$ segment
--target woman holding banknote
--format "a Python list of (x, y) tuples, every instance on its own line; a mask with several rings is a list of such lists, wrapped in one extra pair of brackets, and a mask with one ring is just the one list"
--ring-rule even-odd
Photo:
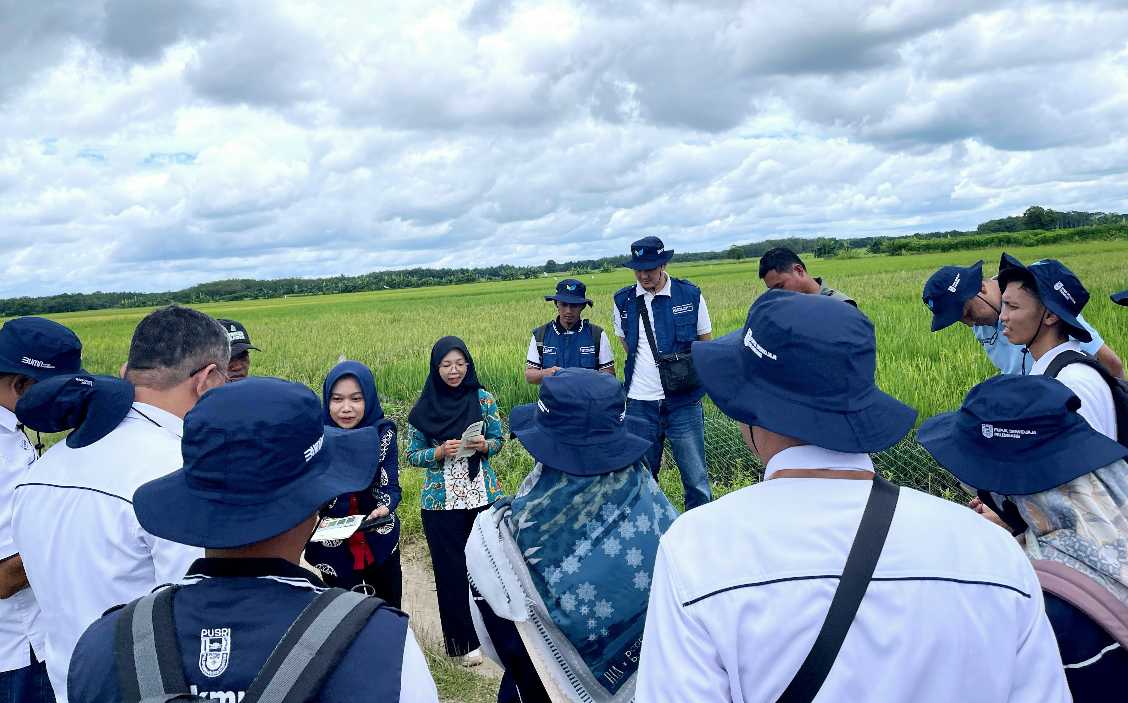
[(481, 663), (482, 659), (469, 608), (469, 589), (464, 549), (476, 516), (503, 495), (488, 458), (501, 451), (503, 443), (501, 422), (495, 398), (479, 383), (471, 354), (461, 339), (449, 335), (437, 341), (431, 350), (429, 372), (420, 397), (409, 414), (407, 459), (411, 464), (425, 469), (421, 499), (422, 521), (435, 575), (441, 625), (448, 656), (462, 657), (462, 663), (471, 666)]

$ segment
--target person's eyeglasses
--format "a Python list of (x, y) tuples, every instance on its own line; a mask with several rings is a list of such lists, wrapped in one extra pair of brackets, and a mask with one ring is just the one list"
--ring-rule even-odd
[(440, 363), (439, 369), (444, 372), (452, 370), (456, 370), (463, 371), (469, 366), (465, 361), (452, 362), (454, 363), (446, 362)]

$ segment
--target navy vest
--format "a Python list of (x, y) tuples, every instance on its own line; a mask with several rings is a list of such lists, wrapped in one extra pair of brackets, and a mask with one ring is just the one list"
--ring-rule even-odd
[(598, 340), (595, 336), (593, 326), (588, 320), (582, 319), (576, 331), (568, 333), (559, 328), (555, 320), (543, 326), (543, 337), (541, 351), (541, 363), (543, 369), (552, 367), (596, 369), (598, 365), (597, 350)]
[[(671, 277), (671, 296), (657, 295), (652, 302), (653, 317), (652, 322), (659, 354), (690, 352), (692, 342), (697, 340), (697, 324), (701, 295), (700, 289), (688, 281)], [(641, 297), (636, 296), (636, 285), (629, 285), (614, 293), (614, 300), (624, 333), (628, 352), (625, 368), (625, 380), (628, 393), (633, 375), (637, 349), (640, 337), (646, 342), (638, 306), (642, 304)], [(699, 388), (689, 393), (673, 396), (667, 396), (666, 400), (673, 406), (696, 402), (704, 396), (704, 388)]]
[[(173, 601), (177, 639), (186, 680), (193, 694), (228, 703), (237, 703), (283, 635), (316, 594), (313, 584), (298, 566), (286, 565), (275, 569), (276, 560), (249, 560), (268, 567), (262, 570), (235, 564), (219, 564), (220, 571), (178, 590)], [(394, 703), (399, 700), (403, 656), (408, 616), (397, 610), (384, 606), (376, 611), (326, 679), (317, 700), (350, 700), (359, 698)], [(115, 626), (123, 610), (114, 610), (90, 626), (76, 648), (72, 659), (69, 690), (71, 700), (87, 703), (118, 703), (120, 698), (114, 650)], [(187, 578), (191, 581), (198, 565), (215, 566), (216, 559), (198, 560)], [(246, 577), (225, 573), (238, 570), (249, 572)]]

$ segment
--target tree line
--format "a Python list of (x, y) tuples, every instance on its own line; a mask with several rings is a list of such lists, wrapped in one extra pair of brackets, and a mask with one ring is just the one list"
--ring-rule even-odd
[[(174, 303), (197, 304), (303, 295), (317, 295), (536, 278), (561, 273), (580, 274), (617, 269), (627, 257), (620, 256), (559, 262), (549, 259), (543, 266), (501, 266), (448, 269), (418, 268), (373, 272), (360, 275), (317, 278), (231, 279), (203, 283), (178, 291), (150, 293), (121, 292), (67, 293), (49, 296), (0, 299), (0, 316), (8, 317), (113, 308), (152, 307)], [(734, 245), (723, 251), (678, 252), (678, 261), (739, 260), (759, 257), (773, 247), (787, 247), (798, 253), (823, 258), (872, 254), (900, 255), (1007, 246), (1027, 246), (1094, 239), (1128, 239), (1128, 214), (1075, 212), (1059, 212), (1032, 205), (1022, 215), (984, 222), (974, 231), (931, 232), (904, 236), (832, 237), (791, 237)]]

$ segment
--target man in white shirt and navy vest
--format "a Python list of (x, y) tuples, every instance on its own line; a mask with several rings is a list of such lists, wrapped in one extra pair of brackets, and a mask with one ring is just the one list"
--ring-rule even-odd
[(44, 703), (53, 699), (44, 664), (45, 649), (38, 621), (39, 611), (35, 596), (29, 587), (18, 544), (14, 540), (12, 521), (13, 491), (37, 457), (36, 449), (25, 434), (14, 412), (19, 399), (35, 385), (56, 375), (80, 372), (81, 342), (72, 331), (53, 321), (36, 317), (10, 319), (0, 330), (0, 701), (19, 701), (23, 703)]
[(660, 372), (659, 363), (693, 369), (689, 354), (693, 341), (711, 339), (711, 321), (700, 288), (687, 280), (671, 278), (665, 270), (674, 253), (657, 237), (647, 236), (631, 244), (631, 258), (623, 265), (635, 272), (636, 284), (624, 287), (614, 294), (613, 328), (626, 350), (625, 382), (627, 389), (627, 414), (634, 417), (649, 430), (645, 436), (655, 442), (646, 458), (653, 475), (658, 478), (665, 440), (669, 440), (674, 459), (680, 471), (685, 494), (685, 510), (711, 501), (704, 444), (703, 390), (695, 377), (675, 388), (668, 387), (673, 376)]
[(132, 339), (124, 377), (135, 387), (135, 398), (117, 427), (96, 442), (76, 449), (61, 441), (46, 452), (16, 491), (13, 525), (28, 578), (38, 598), (46, 640), (47, 669), (58, 700), (66, 701), (66, 677), (72, 651), (85, 628), (109, 608), (183, 576), (201, 550), (155, 537), (140, 526), (134, 513), (131, 496), (139, 485), (180, 467), (183, 417), (207, 390), (224, 384), (230, 348), (226, 332), (213, 318), (190, 308), (171, 306), (153, 311), (138, 324)]
[(1070, 700), (1055, 639), (1045, 612), (1041, 589), (1027, 557), (1009, 534), (961, 505), (888, 483), (876, 475), (870, 455), (896, 444), (911, 430), (917, 413), (875, 386), (876, 343), (873, 325), (859, 310), (827, 297), (769, 290), (752, 305), (744, 328), (713, 342), (693, 344), (701, 381), (721, 411), (738, 421), (748, 447), (766, 462), (765, 480), (680, 516), (661, 539), (653, 575), (636, 695), (649, 703), (803, 701), (951, 703), (1064, 703)]
[(527, 354), (525, 376), (526, 382), (539, 385), (543, 379), (564, 368), (587, 368), (615, 375), (613, 350), (610, 345), (605, 331), (581, 316), (585, 308), (593, 306), (593, 302), (587, 297), (585, 284), (577, 279), (564, 279), (557, 284), (555, 294), (546, 296), (544, 300), (553, 302), (558, 313), (555, 319), (533, 330)]

